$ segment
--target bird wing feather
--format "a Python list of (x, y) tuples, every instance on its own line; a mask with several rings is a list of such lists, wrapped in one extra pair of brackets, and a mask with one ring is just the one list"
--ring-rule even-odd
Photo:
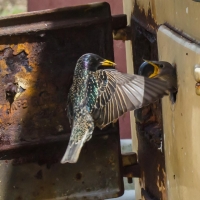
[(91, 113), (95, 122), (98, 127), (102, 128), (119, 118), (123, 114), (128, 111), (134, 110), (153, 102), (167, 94), (168, 86), (166, 82), (158, 79), (150, 79), (142, 76), (136, 75), (125, 74), (121, 73), (116, 70), (106, 69), (108, 70), (98, 70), (95, 75), (98, 82), (99, 90), (96, 100), (95, 104), (92, 109)]

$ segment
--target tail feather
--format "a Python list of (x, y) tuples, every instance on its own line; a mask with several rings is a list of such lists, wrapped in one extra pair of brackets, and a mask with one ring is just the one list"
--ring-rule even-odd
[(63, 164), (68, 162), (69, 163), (76, 163), (78, 159), (82, 148), (85, 140), (85, 138), (86, 134), (82, 139), (83, 140), (78, 141), (78, 143), (76, 143), (73, 141), (69, 141), (69, 144), (61, 161), (62, 165)]
[(62, 164), (67, 163), (76, 163), (78, 159), (82, 148), (85, 142), (89, 140), (90, 139), (94, 129), (94, 123), (92, 117), (88, 114), (83, 116), (82, 116), (78, 119), (75, 121), (74, 121), (69, 143), (65, 153), (61, 161)]

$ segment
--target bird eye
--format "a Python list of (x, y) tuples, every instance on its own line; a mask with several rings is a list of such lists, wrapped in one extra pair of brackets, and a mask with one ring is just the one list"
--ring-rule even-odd
[(160, 68), (163, 68), (163, 64), (160, 64)]

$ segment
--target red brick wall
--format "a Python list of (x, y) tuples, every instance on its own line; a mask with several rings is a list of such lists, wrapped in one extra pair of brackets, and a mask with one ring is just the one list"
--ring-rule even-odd
[[(98, 1), (96, 0), (44, 0), (38, 1), (32, 0), (28, 0), (28, 11), (32, 11), (48, 9), (55, 8), (71, 6), (96, 2)], [(117, 64), (117, 69), (122, 72), (126, 72), (126, 63), (125, 50), (125, 46), (123, 42), (121, 41), (114, 41), (114, 51), (115, 61)], [(120, 134), (121, 138), (129, 138), (131, 137), (130, 124), (130, 118), (128, 113), (124, 117), (120, 118), (119, 122), (120, 124)], [(111, 8), (112, 15), (118, 14), (122, 14), (123, 12), (123, 7), (122, 0), (108, 0), (106, 1), (110, 4)], [(102, 0), (98, 0), (99, 3)]]

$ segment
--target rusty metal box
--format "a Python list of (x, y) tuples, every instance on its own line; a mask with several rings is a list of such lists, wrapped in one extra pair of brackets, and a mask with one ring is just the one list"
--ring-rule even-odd
[(101, 199), (119, 196), (123, 191), (122, 176), (120, 172), (121, 163), (118, 125), (108, 127), (102, 131), (95, 129), (92, 140), (87, 143), (83, 149), (78, 163), (61, 165), (60, 160), (66, 148), (70, 134), (70, 129), (66, 113), (66, 99), (72, 80), (74, 68), (77, 60), (82, 54), (89, 52), (96, 53), (108, 59), (113, 59), (113, 48), (111, 19), (109, 3), (98, 3), (89, 5), (28, 13), (0, 19), (0, 189), (0, 199), (9, 200), (16, 199), (20, 200), (45, 199)]

